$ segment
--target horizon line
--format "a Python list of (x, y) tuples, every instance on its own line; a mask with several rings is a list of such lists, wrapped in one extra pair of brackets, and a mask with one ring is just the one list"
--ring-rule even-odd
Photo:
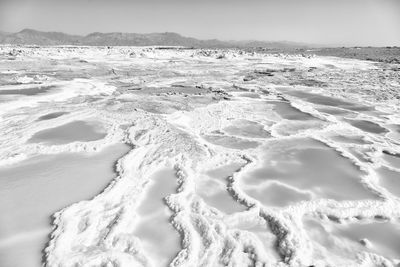
[(139, 34), (143, 35), (156, 34), (165, 34), (169, 33), (178, 35), (185, 38), (192, 38), (201, 41), (212, 41), (214, 40), (224, 42), (253, 42), (276, 43), (285, 43), (294, 45), (305, 46), (309, 46), (309, 48), (315, 48), (319, 47), (328, 48), (337, 48), (341, 47), (352, 48), (362, 47), (366, 48), (371, 47), (381, 48), (386, 47), (399, 47), (400, 44), (388, 44), (380, 46), (368, 45), (359, 45), (355, 44), (349, 45), (343, 44), (313, 43), (297, 41), (279, 40), (271, 40), (249, 39), (219, 39), (218, 37), (212, 38), (202, 38), (184, 35), (180, 33), (172, 31), (148, 32), (135, 32), (113, 31), (102, 32), (100, 31), (93, 31), (86, 34), (77, 34), (63, 31), (55, 30), (41, 30), (25, 27), (20, 30), (12, 32), (0, 30), (0, 33), (7, 34), (15, 34), (20, 33), (24, 31), (33, 31), (45, 33), (59, 33), (72, 36), (86, 37), (92, 34), (98, 33), (101, 34), (110, 34), (114, 33), (129, 34)]

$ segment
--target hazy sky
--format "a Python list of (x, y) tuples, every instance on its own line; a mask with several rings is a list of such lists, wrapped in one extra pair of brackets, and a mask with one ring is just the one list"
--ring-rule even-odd
[(317, 44), (340, 45), (400, 45), (400, 0), (196, 0), (39, 0), (0, 0), (0, 30), (13, 32), (28, 28), (49, 31), (62, 31), (67, 33), (84, 34), (96, 31), (103, 32), (136, 32), (141, 33), (170, 31), (198, 38), (216, 38), (224, 40), (234, 39), (238, 40), (253, 39), (271, 41), (277, 41), (284, 40)]

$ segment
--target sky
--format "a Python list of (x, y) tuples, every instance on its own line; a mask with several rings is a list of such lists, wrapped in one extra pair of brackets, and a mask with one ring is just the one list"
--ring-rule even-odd
[(26, 28), (47, 31), (59, 31), (72, 34), (85, 35), (92, 32), (132, 32), (139, 33), (162, 32), (176, 32), (183, 35), (203, 39), (240, 40), (285, 41), (324, 45), (347, 46), (400, 46), (400, 0), (196, 0), (34, 0), (0, 0), (0, 31), (16, 32)]

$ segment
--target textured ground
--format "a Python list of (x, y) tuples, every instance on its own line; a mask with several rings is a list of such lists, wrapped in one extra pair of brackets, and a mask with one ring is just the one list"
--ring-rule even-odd
[[(133, 148), (115, 166), (118, 177), (102, 193), (91, 200), (76, 203), (55, 214), (50, 242), (46, 248), (44, 260), (48, 266), (267, 266), (391, 266), (399, 263), (400, 201), (400, 73), (397, 65), (330, 57), (271, 55), (244, 52), (235, 50), (189, 50), (141, 48), (109, 48), (65, 47), (38, 48), (2, 46), (0, 50), (0, 144), (0, 163), (4, 168), (40, 154), (56, 154), (64, 152), (95, 153), (112, 144), (124, 142)], [(49, 143), (32, 141), (49, 136), (40, 131), (70, 123), (93, 120), (101, 123), (106, 133), (95, 140), (77, 135), (76, 140)], [(383, 235), (370, 235), (376, 231)], [(155, 234), (163, 237), (154, 240)]]

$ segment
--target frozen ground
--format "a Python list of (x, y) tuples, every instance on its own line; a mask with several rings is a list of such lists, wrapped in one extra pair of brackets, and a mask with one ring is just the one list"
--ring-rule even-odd
[(187, 50), (181, 49), (77, 47), (18, 47), (0, 46), (0, 79), (0, 265), (6, 267), (40, 266), (41, 261), (49, 266), (295, 266), (397, 266), (400, 262), (400, 73), (397, 65), (328, 57), (269, 55), (229, 50)]

